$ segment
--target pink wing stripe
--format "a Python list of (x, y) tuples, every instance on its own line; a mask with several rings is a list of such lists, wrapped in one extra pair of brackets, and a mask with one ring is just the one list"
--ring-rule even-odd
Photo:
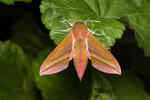
[(99, 70), (105, 73), (112, 74), (120, 74), (118, 75), (122, 74), (114, 69), (110, 69), (110, 68), (106, 66), (101, 66), (100, 68), (98, 64), (93, 64), (94, 67)]
[(54, 74), (66, 69), (68, 66), (64, 65), (60, 65), (62, 66), (56, 66), (50, 69), (43, 72), (40, 71), (40, 76), (45, 75)]

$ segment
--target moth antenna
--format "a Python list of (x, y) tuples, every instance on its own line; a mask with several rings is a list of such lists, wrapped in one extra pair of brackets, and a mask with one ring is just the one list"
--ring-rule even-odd
[(102, 21), (94, 20), (89, 20), (89, 17), (85, 22), (85, 23), (90, 22), (102, 23), (100, 22)]

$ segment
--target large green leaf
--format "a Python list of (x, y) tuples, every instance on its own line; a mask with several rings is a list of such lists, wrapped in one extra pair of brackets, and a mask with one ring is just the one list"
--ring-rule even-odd
[(124, 72), (121, 77), (111, 77), (111, 78), (109, 77), (107, 78), (110, 78), (110, 84), (111, 84), (113, 88), (113, 92), (116, 97), (116, 100), (150, 100), (150, 96), (148, 96), (148, 95), (144, 90), (144, 86), (141, 80), (134, 74), (130, 72)]
[(113, 100), (113, 96), (109, 82), (101, 73), (90, 66), (89, 67), (90, 63), (88, 66), (85, 72), (82, 82), (80, 82), (78, 78), (72, 62), (70, 62), (69, 66), (70, 67), (65, 70), (59, 73), (53, 75), (43, 76), (39, 76), (39, 69), (41, 65), (42, 62), (48, 54), (48, 52), (47, 51), (43, 51), (35, 61), (33, 64), (35, 82), (38, 88), (41, 92), (42, 96), (43, 96), (44, 100), (100, 100), (98, 99), (105, 100)]
[(0, 0), (0, 2), (2, 2), (6, 4), (11, 5), (15, 3), (16, 2), (28, 2), (26, 3), (33, 1), (31, 0)]
[(149, 31), (150, 25), (150, 1), (148, 0), (99, 0), (100, 2), (101, 16), (107, 18), (118, 18), (126, 16), (128, 19), (128, 21), (127, 21), (132, 29), (135, 30), (135, 35), (139, 46), (143, 48), (144, 48), (145, 54), (146, 55), (150, 56), (150, 44), (149, 46), (150, 38), (150, 29)]
[[(107, 47), (111, 47), (110, 46), (114, 45), (116, 37), (117, 38), (121, 38), (124, 29), (125, 29), (123, 24), (114, 19), (104, 18), (100, 18), (100, 11), (99, 6), (100, 6), (97, 0), (92, 1), (88, 0), (60, 0), (42, 0), (40, 7), (40, 8), (42, 15), (42, 20), (46, 27), (51, 30), (50, 36), (54, 41), (57, 45), (65, 37), (68, 32), (57, 32), (54, 30), (64, 30), (69, 28), (68, 24), (64, 22), (59, 22), (63, 20), (63, 19), (72, 20), (85, 20), (89, 19), (102, 21), (100, 22), (102, 23), (96, 23), (92, 22), (88, 23), (93, 25), (88, 25), (89, 28), (92, 29), (93, 32), (97, 32), (97, 34), (104, 34), (104, 37), (99, 37), (98, 35), (94, 35)], [(74, 24), (74, 22), (71, 23)], [(95, 26), (94, 28), (92, 27)]]
[(25, 56), (21, 48), (16, 45), (11, 43), (8, 41), (4, 42), (0, 42), (0, 99), (3, 100), (36, 100), (35, 93), (33, 90), (33, 86), (32, 77), (30, 76), (31, 70), (29, 73), (29, 70), (24, 67), (26, 67), (28, 66), (28, 62), (26, 61)]

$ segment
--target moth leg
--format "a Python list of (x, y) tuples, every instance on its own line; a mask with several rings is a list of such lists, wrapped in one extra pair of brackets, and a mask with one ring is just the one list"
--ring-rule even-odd
[(63, 20), (59, 22), (66, 22), (70, 27), (74, 26), (70, 23), (70, 20), (67, 20), (63, 18)]
[(69, 33), (71, 29), (72, 28), (67, 28), (69, 29), (61, 30), (51, 30), (54, 32), (61, 32), (58, 34), (63, 33), (61, 34), (68, 33)]
[(89, 18), (83, 22), (86, 24), (87, 26), (87, 24), (89, 21), (88, 22)]
[(100, 36), (105, 36), (105, 34), (101, 34), (93, 32), (93, 35)]

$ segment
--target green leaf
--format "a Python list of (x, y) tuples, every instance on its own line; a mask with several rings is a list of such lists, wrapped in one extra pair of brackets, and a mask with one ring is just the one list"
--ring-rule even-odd
[(31, 16), (33, 15), (28, 14), (26, 15), (25, 15), (18, 20), (11, 28), (12, 33), (12, 37), (11, 40), (15, 43), (19, 45), (21, 47), (22, 47), (25, 52), (28, 56), (32, 56), (32, 57), (36, 56), (38, 52), (43, 50), (48, 47), (50, 43), (52, 44), (50, 45), (53, 45), (50, 40), (49, 39), (47, 34), (43, 32), (35, 21), (33, 17)]
[(129, 21), (131, 28), (135, 30), (135, 34), (137, 41), (137, 42), (139, 46), (139, 47), (144, 48), (145, 55), (150, 56), (150, 44), (149, 46), (150, 40), (150, 33), (149, 35), (150, 31), (150, 19), (149, 21), (150, 17), (150, 2), (148, 3), (143, 5), (143, 8), (139, 9), (136, 13), (128, 16), (129, 20)]
[(0, 0), (0, 2), (10, 5), (12, 5), (16, 2), (24, 2), (28, 3), (32, 1), (33, 0)]
[(100, 1), (101, 15), (102, 17), (109, 18), (118, 18), (126, 16), (128, 19), (128, 21), (126, 21), (135, 32), (135, 34), (139, 47), (140, 47), (144, 48), (145, 54), (145, 55), (150, 56), (150, 44), (149, 46), (150, 38), (150, 29), (149, 31), (150, 25), (150, 7), (150, 1), (148, 0), (98, 0)]
[(114, 18), (119, 18), (123, 16), (126, 16), (130, 14), (136, 13), (137, 9), (141, 8), (143, 3), (148, 0), (98, 0), (100, 5), (101, 17)]
[(4, 42), (0, 42), (0, 82), (0, 98), (3, 100), (37, 100), (34, 93), (33, 88), (33, 84), (31, 80), (31, 75), (30, 78), (28, 77), (29, 73), (25, 71), (27, 71), (26, 67), (25, 69), (25, 64), (27, 67), (28, 63), (25, 58), (25, 56), (21, 48), (19, 47), (15, 44), (13, 44), (8, 41)]
[(150, 100), (150, 98), (146, 92), (144, 90), (144, 86), (141, 80), (134, 74), (130, 72), (124, 72), (120, 78), (120, 76), (116, 77), (111, 77), (113, 78), (107, 77), (110, 78), (110, 82), (113, 88), (113, 92), (116, 97), (116, 100)]
[[(100, 14), (99, 1), (97, 0), (89, 1), (91, 0), (60, 0), (62, 1), (58, 0), (53, 1), (51, 0), (42, 0), (40, 7), (40, 8), (42, 15), (42, 21), (48, 29), (52, 30), (50, 33), (51, 40), (52, 38), (56, 44), (60, 43), (66, 35), (69, 32), (57, 32), (54, 30), (65, 30), (69, 28), (70, 28), (68, 24), (64, 22), (59, 22), (62, 21), (64, 19), (71, 20), (85, 20), (89, 19), (94, 20), (99, 20), (102, 22), (99, 24), (92, 22), (88, 22), (92, 24), (93, 25), (88, 25), (89, 30), (90, 29), (94, 29), (91, 31), (96, 32), (99, 34), (104, 33), (105, 35), (104, 37), (100, 37), (96, 35), (95, 35), (107, 48), (114, 45), (116, 37), (117, 39), (120, 38), (121, 38), (123, 31), (125, 28), (123, 24), (122, 24), (118, 21), (114, 19), (104, 18), (100, 18)], [(74, 21), (70, 22), (74, 25)], [(94, 28), (92, 27), (95, 26)]]
[(72, 62), (70, 62), (69, 67), (65, 70), (61, 72), (57, 73), (53, 75), (41, 76), (39, 76), (39, 70), (42, 62), (48, 54), (48, 53), (47, 49), (46, 51), (42, 52), (33, 64), (35, 82), (38, 88), (41, 92), (42, 96), (43, 96), (44, 100), (50, 100), (48, 99), (57, 100), (100, 100), (98, 99), (105, 100), (113, 100), (113, 96), (109, 82), (101, 73), (90, 66), (88, 65), (83, 78), (82, 82), (80, 82), (78, 78)]
[(98, 18), (100, 15), (100, 7), (99, 9), (100, 4), (99, 6), (99, 1), (97, 0), (84, 0), (90, 7), (96, 15)]

